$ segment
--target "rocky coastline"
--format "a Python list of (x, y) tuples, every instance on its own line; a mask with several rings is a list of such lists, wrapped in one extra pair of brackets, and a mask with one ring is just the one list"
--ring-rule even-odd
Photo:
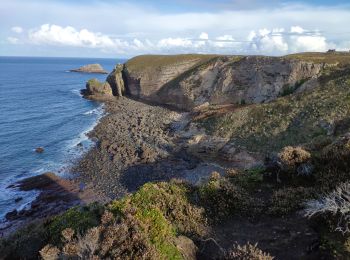
[[(176, 92), (186, 96), (184, 91), (168, 89), (175, 80), (181, 88), (193, 85), (193, 81), (186, 79), (196, 77), (198, 85), (210, 89), (219, 89), (209, 84), (228, 84), (219, 80), (215, 82), (206, 77), (212, 78), (211, 72), (215, 72), (217, 76), (232, 81), (233, 86), (243, 84), (238, 78), (247, 80), (254, 77), (248, 75), (250, 70), (260, 67), (259, 82), (245, 83), (256, 88), (255, 96), (260, 95), (265, 88), (269, 88), (269, 81), (264, 74), (271, 78), (280, 77), (278, 84), (282, 86), (283, 82), (298, 82), (297, 71), (302, 71), (306, 76), (300, 77), (310, 79), (318, 74), (323, 65), (314, 65), (310, 62), (289, 61), (285, 58), (224, 56), (208, 55), (151, 56), (146, 55), (134, 58), (125, 64), (118, 64), (107, 77), (105, 82), (100, 82), (96, 79), (89, 80), (81, 92), (86, 99), (104, 102), (106, 114), (88, 135), (96, 144), (71, 168), (75, 178), (71, 180), (62, 179), (51, 173), (27, 179), (9, 187), (22, 189), (24, 183), (28, 183), (26, 190), (40, 190), (40, 195), (31, 203), (31, 207), (20, 212), (8, 212), (8, 221), (2, 224), (1, 230), (5, 234), (19, 226), (38, 218), (56, 214), (76, 205), (94, 201), (102, 202), (121, 197), (136, 190), (145, 183), (155, 181), (168, 181), (173, 178), (185, 180), (194, 185), (205, 182), (213, 171), (223, 174), (227, 170), (226, 166), (247, 169), (263, 164), (263, 155), (256, 153), (250, 153), (243, 149), (236, 147), (226, 138), (210, 136), (196, 123), (197, 118), (206, 117), (212, 113), (221, 113), (236, 109), (235, 102), (228, 104), (225, 99), (216, 99), (212, 104), (209, 113), (208, 108), (211, 101), (209, 97), (215, 94), (200, 98), (196, 106), (187, 102), (185, 97), (180, 98), (178, 103), (169, 102), (163, 98)], [(97, 64), (91, 64), (73, 71), (94, 72), (106, 72)], [(230, 63), (237, 72), (221, 75)], [(49, 180), (46, 184), (39, 187), (42, 178)], [(242, 92), (234, 87), (233, 91), (238, 95)], [(154, 66), (146, 66), (151, 59)], [(221, 89), (221, 96), (225, 96), (225, 90)], [(251, 102), (262, 102), (263, 100), (255, 99)], [(158, 70), (159, 74), (154, 74), (153, 70)], [(89, 198), (85, 199), (87, 193)]]
[[(125, 230), (140, 224), (147, 226), (144, 241), (147, 249), (148, 236), (164, 232), (164, 241), (151, 243), (159, 254), (172, 255), (161, 250), (167, 244), (185, 259), (223, 259), (233, 249), (233, 254), (250, 251), (258, 255), (256, 259), (272, 259), (270, 253), (278, 259), (321, 259), (326, 253), (322, 247), (322, 239), (327, 238), (319, 227), (327, 225), (323, 219), (307, 219), (301, 212), (307, 202), (313, 201), (321, 192), (334, 190), (340, 183), (348, 180), (349, 128), (348, 96), (350, 55), (345, 55), (343, 60), (336, 60), (327, 54), (304, 54), (290, 57), (252, 57), (205, 55), (153, 56), (140, 56), (114, 68), (105, 81), (90, 80), (82, 92), (84, 98), (104, 102), (105, 115), (88, 135), (95, 144), (73, 167), (74, 178), (70, 180), (62, 179), (50, 173), (24, 180), (11, 187), (25, 190), (40, 189), (42, 194), (31, 204), (31, 209), (7, 214), (9, 222), (1, 230), (5, 236), (25, 224), (57, 214), (71, 207), (97, 201), (107, 214), (116, 214), (118, 221), (128, 221)], [(90, 231), (103, 230), (107, 227), (118, 228), (124, 223), (111, 222), (102, 215), (100, 226), (92, 225)], [(65, 246), (56, 242), (55, 252), (64, 254), (70, 239)], [(338, 111), (338, 122), (329, 121), (334, 116), (333, 111)], [(180, 231), (179, 235), (172, 233), (173, 227)], [(256, 242), (263, 251), (254, 246), (249, 242)], [(122, 240), (128, 246), (135, 241)], [(160, 232), (152, 230), (160, 224)], [(52, 248), (48, 243), (43, 250)], [(179, 246), (179, 239), (186, 243)], [(343, 243), (343, 238), (334, 241)]]

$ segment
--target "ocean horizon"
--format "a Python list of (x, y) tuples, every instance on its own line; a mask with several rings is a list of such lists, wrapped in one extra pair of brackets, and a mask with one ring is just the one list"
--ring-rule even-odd
[[(125, 59), (59, 57), (40, 57), (0, 56), (1, 79), (0, 84), (0, 172), (0, 219), (8, 212), (15, 209), (19, 210), (29, 205), (38, 193), (34, 192), (22, 192), (8, 186), (22, 179), (47, 172), (53, 172), (61, 176), (69, 174), (69, 167), (90, 147), (91, 143), (85, 134), (92, 130), (103, 113), (103, 106), (98, 102), (83, 99), (79, 91), (85, 87), (85, 82), (93, 77), (103, 81), (107, 75), (69, 72), (70, 69), (74, 69), (87, 64), (98, 63), (102, 65), (106, 71), (111, 71), (116, 64), (125, 62)], [(34, 151), (38, 147), (44, 147), (44, 153), (38, 153)]]

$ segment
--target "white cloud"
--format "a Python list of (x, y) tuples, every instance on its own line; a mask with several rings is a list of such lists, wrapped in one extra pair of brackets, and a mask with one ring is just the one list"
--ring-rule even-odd
[[(331, 46), (334, 48), (334, 44), (327, 41), (326, 37), (315, 31), (306, 30), (300, 26), (293, 26), (288, 30), (278, 27), (270, 29), (264, 28), (250, 31), (245, 37), (246, 40), (236, 40), (235, 35), (225, 34), (210, 38), (208, 32), (201, 32), (196, 38), (184, 37), (169, 37), (153, 40), (145, 39), (141, 37), (134, 37), (130, 39), (91, 31), (87, 29), (78, 29), (72, 26), (63, 27), (59, 25), (44, 24), (37, 28), (29, 30), (27, 39), (21, 38), (21, 42), (23, 41), (30, 44), (67, 47), (81, 47), (99, 50), (104, 53), (111, 53), (127, 55), (134, 55), (148, 53), (188, 53), (192, 52), (205, 53), (240, 54), (253, 54), (282, 55), (293, 52), (314, 51), (324, 51)], [(19, 43), (19, 39), (14, 37), (8, 37), (8, 42), (15, 44)]]
[(213, 43), (215, 47), (223, 48), (227, 48), (232, 47), (236, 45), (237, 45), (233, 36), (231, 35), (222, 35), (224, 36), (220, 36), (216, 37), (214, 42)]
[(299, 26), (292, 26), (290, 32), (293, 33), (300, 33), (300, 34), (306, 31), (301, 27)]
[(63, 27), (56, 25), (44, 24), (38, 29), (31, 30), (29, 33), (29, 38), (33, 43), (40, 44), (60, 45), (69, 46), (87, 47), (94, 48), (106, 48), (115, 47), (116, 43), (109, 37), (100, 33), (95, 33), (91, 32), (86, 29), (77, 30), (73, 27), (69, 26)]
[(160, 40), (157, 45), (160, 48), (166, 48), (166, 49), (174, 47), (178, 47), (187, 48), (192, 46), (193, 44), (193, 42), (191, 40), (183, 38), (166, 38)]
[(23, 28), (19, 26), (15, 26), (11, 28), (12, 31), (19, 34), (23, 32)]
[[(126, 53), (131, 56), (141, 53), (146, 53), (178, 52), (182, 51), (193, 52), (242, 53), (255, 54), (282, 54), (296, 50), (319, 50), (329, 46), (336, 48), (349, 48), (350, 35), (345, 25), (350, 23), (350, 5), (344, 6), (330, 4), (325, 6), (290, 1), (271, 4), (267, 3), (261, 4), (257, 1), (235, 1), (221, 8), (207, 7), (203, 9), (204, 3), (199, 12), (197, 8), (171, 10), (161, 5), (146, 4), (142, 1), (92, 1), (87, 4), (82, 0), (74, 4), (74, 9), (69, 1), (11, 0), (0, 4), (1, 22), (2, 28), (11, 28), (15, 20), (17, 25), (24, 25), (30, 29), (45, 23), (55, 24), (60, 27), (58, 31), (52, 25), (46, 30), (42, 27), (30, 31), (31, 38), (26, 38), (26, 34), (17, 35), (21, 43), (24, 42), (49, 45), (85, 47), (89, 50), (81, 50), (81, 55), (98, 55), (100, 51), (116, 53)], [(57, 50), (64, 54), (64, 48), (47, 46), (45, 54), (56, 55)], [(250, 8), (236, 9), (237, 5), (241, 2), (245, 5), (249, 2)], [(30, 53), (36, 49), (39, 56), (41, 48), (28, 48)], [(0, 37), (4, 39), (12, 35), (6, 35), (2, 29)], [(255, 42), (245, 42), (250, 31), (250, 38)], [(0, 48), (0, 54), (6, 54), (6, 48)], [(181, 1), (185, 7), (190, 5), (188, 1)], [(13, 52), (23, 52), (18, 48), (12, 48)], [(228, 35), (233, 39), (218, 39)], [(322, 32), (318, 35), (313, 33), (317, 29)], [(72, 53), (72, 48), (66, 47), (68, 53)], [(210, 5), (222, 5), (214, 1)], [(279, 28), (284, 28), (285, 32), (279, 32)]]
[(199, 37), (199, 39), (204, 40), (208, 40), (209, 38), (209, 37), (208, 33), (204, 32), (202, 32)]
[(248, 39), (251, 43), (251, 47), (254, 52), (268, 54), (284, 54), (297, 52), (320, 51), (325, 51), (335, 44), (327, 41), (326, 37), (318, 33), (311, 31), (305, 29), (299, 26), (291, 26), (290, 33), (286, 33), (284, 29), (282, 28), (270, 30), (266, 29), (259, 30), (258, 32), (253, 31), (249, 34)]
[(12, 44), (18, 44), (19, 43), (19, 39), (15, 37), (7, 37), (7, 41)]
[(292, 36), (291, 39), (294, 42), (291, 45), (290, 51), (293, 52), (317, 51), (325, 51), (329, 48), (330, 44), (326, 42), (326, 37), (314, 35), (316, 36)]
[(288, 44), (285, 39), (283, 35), (284, 29), (282, 28), (275, 28), (271, 30), (269, 30), (265, 28), (258, 30), (258, 32), (253, 31), (249, 33), (248, 37), (248, 41), (251, 41), (250, 46), (252, 51), (254, 52), (268, 54), (282, 54), (287, 52), (288, 50)]

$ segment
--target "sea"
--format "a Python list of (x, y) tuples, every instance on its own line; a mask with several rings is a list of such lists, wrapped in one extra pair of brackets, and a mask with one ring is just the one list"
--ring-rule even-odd
[[(62, 176), (68, 176), (70, 167), (78, 159), (93, 145), (86, 134), (91, 131), (103, 114), (103, 104), (82, 98), (80, 90), (84, 88), (86, 81), (92, 78), (96, 78), (102, 81), (106, 79), (106, 75), (69, 72), (70, 69), (74, 69), (87, 64), (100, 63), (106, 71), (111, 71), (116, 64), (125, 62), (125, 59), (77, 58), (15, 57), (0, 57), (0, 220), (3, 220), (6, 213), (15, 209), (20, 210), (29, 206), (38, 194), (38, 191), (22, 192), (14, 188), (7, 188), (12, 184), (22, 179), (47, 172), (53, 172)], [(43, 147), (45, 152), (41, 153), (34, 152), (37, 147)]]

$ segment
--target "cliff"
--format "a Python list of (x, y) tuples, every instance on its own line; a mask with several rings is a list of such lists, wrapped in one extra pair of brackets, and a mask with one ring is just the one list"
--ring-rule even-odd
[(249, 56), (191, 55), (145, 55), (134, 57), (123, 65), (119, 64), (108, 76), (106, 80), (109, 85), (113, 96), (128, 96), (158, 104), (169, 105), (181, 109), (190, 111), (195, 107), (205, 104), (215, 105), (264, 103), (274, 100), (279, 97), (288, 95), (294, 92), (302, 92), (319, 86), (318, 77), (329, 68), (350, 63), (350, 54), (344, 54), (306, 53), (290, 55), (282, 57)]
[(325, 54), (316, 53), (312, 54), (299, 54), (282, 57), (245, 56), (189, 55), (159, 56), (153, 55), (135, 57), (125, 64), (123, 72), (127, 95), (161, 104), (171, 105), (184, 110), (191, 110), (195, 107), (207, 103), (216, 104), (262, 103), (271, 101), (280, 96), (287, 95), (296, 91), (303, 91), (317, 86), (317, 79), (323, 71), (329, 67), (349, 62), (350, 55), (345, 54), (338, 57), (337, 54)]

